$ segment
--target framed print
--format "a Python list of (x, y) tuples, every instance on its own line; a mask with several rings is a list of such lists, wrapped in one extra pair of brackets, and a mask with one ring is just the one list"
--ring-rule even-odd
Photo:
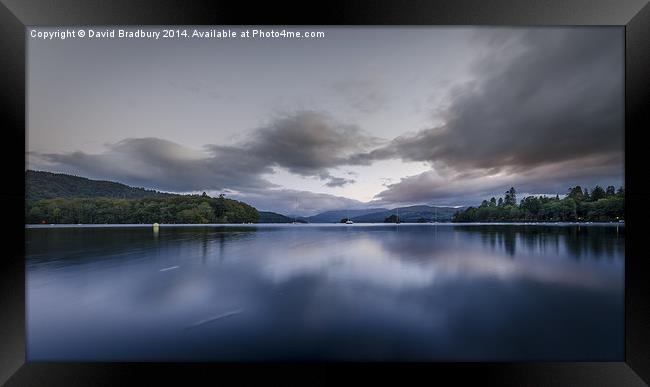
[(6, 136), (5, 245), (9, 248), (2, 264), (2, 358), (0, 380), (10, 385), (110, 385), (159, 380), (182, 382), (199, 372), (208, 384), (223, 378), (277, 380), (334, 382), (342, 371), (377, 380), (405, 381), (405, 375), (442, 375), (455, 381), (500, 385), (646, 385), (649, 379), (648, 265), (643, 242), (649, 195), (642, 138), (648, 125), (650, 8), (645, 1), (601, 2), (334, 2), (306, 5), (253, 5), (221, 2), (118, 3), (61, 1), (24, 3), (5, 1), (0, 5), (3, 82), (0, 94), (8, 112), (2, 119)]

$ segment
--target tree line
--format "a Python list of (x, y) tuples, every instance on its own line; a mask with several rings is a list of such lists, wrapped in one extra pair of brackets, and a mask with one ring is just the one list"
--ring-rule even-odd
[(226, 199), (223, 194), (216, 198), (212, 198), (204, 193), (200, 195), (189, 195), (135, 199), (101, 198), (61, 198), (37, 200), (26, 203), (26, 223), (33, 224), (126, 224), (169, 223), (173, 224), (238, 223), (257, 223), (259, 219), (259, 213), (255, 208), (245, 203), (230, 199)]
[(607, 222), (624, 220), (624, 188), (620, 187), (617, 191), (614, 186), (609, 186), (605, 189), (597, 185), (590, 191), (579, 186), (569, 188), (567, 195), (563, 198), (544, 196), (529, 196), (522, 198), (517, 204), (516, 191), (513, 186), (504, 193), (504, 197), (486, 199), (477, 207), (470, 207), (454, 214), (452, 222), (574, 222), (578, 221)]

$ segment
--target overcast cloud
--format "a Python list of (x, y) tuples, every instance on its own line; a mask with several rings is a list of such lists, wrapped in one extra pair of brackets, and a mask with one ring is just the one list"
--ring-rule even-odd
[(353, 183), (354, 179), (333, 176), (328, 170), (346, 164), (348, 155), (382, 143), (380, 140), (364, 133), (356, 126), (337, 123), (325, 113), (307, 111), (275, 118), (267, 126), (253, 130), (244, 141), (233, 145), (206, 144), (202, 151), (192, 150), (175, 143), (160, 138), (128, 138), (114, 144), (109, 144), (103, 153), (91, 154), (80, 151), (59, 154), (47, 153), (31, 153), (35, 164), (44, 163), (63, 168), (69, 172), (94, 178), (115, 179), (130, 184), (142, 185), (168, 191), (217, 190), (231, 189), (236, 190), (276, 187), (261, 175), (274, 173), (273, 167), (280, 167), (298, 175), (318, 177), (331, 187)]
[[(398, 158), (405, 160), (430, 162), (434, 169), (419, 176), (407, 177), (377, 195), (377, 199), (409, 202), (441, 199), (465, 201), (496, 190), (496, 182), (502, 187), (512, 185), (535, 191), (548, 192), (560, 188), (562, 194), (571, 183), (621, 183), (623, 174), (623, 68), (622, 35), (611, 30), (562, 29), (558, 30), (537, 29), (508, 34), (482, 34), (476, 38), (486, 49), (487, 54), (474, 63), (475, 81), (455, 88), (449, 107), (442, 113), (446, 124), (395, 138), (390, 144), (353, 158), (354, 162), (367, 163), (377, 159)], [(535, 173), (541, 170), (545, 171), (542, 176)]]

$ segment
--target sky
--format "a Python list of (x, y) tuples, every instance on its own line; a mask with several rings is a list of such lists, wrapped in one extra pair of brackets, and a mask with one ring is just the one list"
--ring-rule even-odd
[(344, 208), (387, 207), (415, 204), (458, 206), (477, 204), (514, 186), (521, 196), (536, 194), (565, 194), (570, 186), (622, 185), (624, 180), (624, 30), (619, 27), (550, 27), (528, 28), (460, 27), (309, 27), (286, 28), (295, 31), (324, 31), (324, 37), (311, 39), (51, 39), (28, 38), (27, 83), (27, 168), (71, 174), (171, 192), (221, 194), (246, 202), (261, 210), (303, 215)]

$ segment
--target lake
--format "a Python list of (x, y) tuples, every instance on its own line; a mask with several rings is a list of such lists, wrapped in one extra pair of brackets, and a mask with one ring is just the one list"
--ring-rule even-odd
[(156, 233), (150, 225), (91, 227), (26, 227), (27, 303), (27, 358), (31, 361), (318, 361), (322, 360), (457, 361), (622, 361), (624, 357), (624, 225), (409, 224), (256, 225), (162, 226)]

